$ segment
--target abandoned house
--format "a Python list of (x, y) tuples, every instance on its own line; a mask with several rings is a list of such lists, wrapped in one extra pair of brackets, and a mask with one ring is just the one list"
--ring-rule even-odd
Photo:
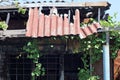
[[(35, 39), (39, 40), (39, 47), (41, 54), (42, 52), (42, 56), (39, 60), (45, 68), (45, 76), (39, 77), (35, 79), (38, 80), (78, 80), (77, 76), (78, 72), (78, 67), (82, 68), (83, 64), (81, 58), (82, 54), (85, 54), (82, 52), (74, 52), (72, 48), (76, 48), (80, 45), (76, 43), (80, 42), (79, 41), (75, 39), (71, 40), (69, 36), (78, 36), (80, 40), (96, 33), (98, 28), (101, 28), (100, 23), (96, 22), (92, 24), (88, 27), (80, 27), (81, 23), (85, 22), (89, 22), (90, 18), (94, 18), (97, 22), (101, 19), (103, 19), (106, 14), (105, 12), (110, 8), (110, 4), (109, 3), (105, 1), (97, 2), (77, 2), (58, 0), (55, 1), (51, 0), (41, 1), (43, 0), (1, 0), (0, 3), (0, 21), (5, 21), (5, 22), (8, 26), (9, 27), (5, 30), (0, 29), (0, 80), (31, 80), (32, 62), (31, 60), (26, 57), (26, 53), (24, 53), (22, 49), (25, 44), (29, 41), (33, 39)], [(102, 67), (100, 70), (95, 72), (99, 74), (98, 75), (102, 76)], [(65, 36), (69, 37), (68, 38), (67, 40), (60, 39)], [(23, 9), (27, 10), (24, 13), (24, 10), (22, 12), (22, 8)], [(21, 8), (21, 11), (17, 10)], [(79, 54), (74, 54), (76, 53), (81, 53)]]

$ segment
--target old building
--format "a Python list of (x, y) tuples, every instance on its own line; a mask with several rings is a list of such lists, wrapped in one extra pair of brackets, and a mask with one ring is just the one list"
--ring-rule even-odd
[[(109, 9), (110, 5), (109, 3), (105, 1), (101, 2), (78, 2), (80, 3), (73, 2), (69, 2), (61, 0), (52, 1), (30, 0), (17, 0), (19, 1), (12, 0), (4, 1), (4, 0), (0, 2), (0, 19), (1, 21), (5, 21), (8, 25), (8, 29), (6, 30), (0, 30), (0, 63), (1, 61), (0, 68), (0, 80), (31, 80), (32, 61), (26, 58), (26, 54), (23, 52), (22, 47), (30, 40), (34, 39), (34, 38), (39, 40), (40, 52), (44, 55), (42, 56), (44, 57), (40, 58), (40, 61), (46, 69), (46, 73), (44, 77), (40, 77), (35, 80), (37, 80), (41, 79), (48, 80), (77, 80), (78, 67), (83, 67), (83, 64), (81, 60), (82, 53), (78, 54), (73, 54), (73, 48), (77, 48), (80, 44), (77, 44), (78, 40), (70, 40), (68, 37), (68, 40), (62, 40), (61, 37), (64, 36), (77, 36), (81, 39), (86, 37), (95, 33), (97, 33), (97, 29), (101, 27), (99, 23), (94, 23), (89, 26), (89, 28), (87, 27), (79, 27), (82, 22), (88, 23), (86, 22), (89, 22), (89, 18), (93, 18), (98, 21), (104, 17), (105, 15), (105, 11)], [(25, 11), (23, 10), (26, 10), (25, 14), (21, 14)]]

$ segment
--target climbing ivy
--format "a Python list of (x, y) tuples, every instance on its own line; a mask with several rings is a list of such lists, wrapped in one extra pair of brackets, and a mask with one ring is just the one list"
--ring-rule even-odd
[(4, 30), (5, 30), (9, 27), (8, 26), (5, 22), (6, 21), (0, 21), (0, 28)]
[(79, 71), (78, 76), (78, 80), (99, 80), (100, 78), (100, 77), (96, 75), (92, 75), (92, 73), (94, 70), (95, 69), (90, 70), (89, 67), (89, 63), (87, 59), (88, 55), (84, 54), (82, 58), (81, 57), (84, 67), (82, 68), (78, 68)]
[[(80, 44), (83, 46), (80, 46), (80, 51), (85, 53), (83, 57), (82, 56), (83, 65), (84, 63), (84, 68), (79, 69), (79, 71), (78, 76), (79, 80), (99, 80), (99, 77), (97, 76), (95, 76), (91, 74), (93, 70), (92, 71), (89, 69), (89, 65), (91, 64), (95, 64), (94, 63), (102, 58), (102, 52), (103, 54), (102, 46), (106, 41), (105, 35), (106, 36), (104, 32), (102, 33), (98, 33), (87, 37), (87, 38), (80, 40)], [(117, 31), (118, 30), (114, 31), (116, 30), (112, 30), (108, 33), (110, 33), (110, 54), (112, 59), (116, 59), (115, 58), (117, 55), (117, 53), (120, 48), (120, 32), (119, 30)], [(106, 20), (100, 20), (100, 23), (102, 27), (110, 27), (115, 28), (120, 26), (120, 22), (116, 21), (115, 19), (117, 14), (115, 12), (114, 16), (108, 16), (108, 19)], [(88, 56), (89, 56), (91, 60), (90, 59), (90, 64), (88, 63), (86, 59), (87, 57)]]
[[(117, 55), (117, 53), (120, 48), (120, 43), (119, 45), (120, 41), (120, 30), (111, 30), (110, 33), (110, 48), (111, 58), (114, 59)], [(112, 16), (108, 16), (108, 19), (106, 20), (101, 20), (100, 23), (103, 27), (112, 27), (113, 28), (120, 27), (120, 22), (118, 21), (116, 21), (116, 19), (117, 13), (116, 13)]]
[(18, 9), (18, 13), (25, 14), (27, 10), (27, 9), (20, 7)]
[[(20, 3), (16, 2), (15, 5), (18, 9), (18, 13), (25, 14), (27, 10), (26, 8), (23, 8), (18, 5)], [(19, 0), (15, 0), (17, 1)]]
[[(94, 70), (93, 66), (92, 65), (92, 70), (88, 67), (93, 64), (97, 61), (101, 59), (102, 55), (102, 51), (103, 53), (102, 48), (102, 44), (105, 43), (105, 37), (104, 39), (105, 35), (102, 33), (98, 34), (97, 34), (89, 36), (86, 38), (81, 40), (80, 43), (82, 46), (80, 46), (80, 51), (83, 52), (84, 52), (84, 54), (82, 58), (81, 57), (84, 67), (79, 69), (78, 78), (80, 80), (99, 80), (100, 79), (97, 75), (93, 75), (92, 73)], [(87, 60), (91, 59), (90, 60), (90, 61)]]
[(26, 53), (27, 51), (27, 58), (31, 59), (35, 65), (34, 64), (34, 68), (31, 73), (32, 77), (32, 80), (35, 80), (35, 77), (40, 76), (44, 76), (45, 74), (45, 68), (41, 66), (43, 65), (40, 63), (39, 64), (39, 59), (42, 55), (39, 50), (38, 42), (35, 38), (34, 40), (28, 42), (27, 45), (24, 46), (23, 49)]

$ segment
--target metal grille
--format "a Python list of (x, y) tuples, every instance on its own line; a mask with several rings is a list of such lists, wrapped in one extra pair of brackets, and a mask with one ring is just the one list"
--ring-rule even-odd
[[(45, 68), (46, 72), (45, 76), (41, 76), (35, 79), (38, 80), (61, 80), (61, 72), (63, 71), (61, 71), (63, 68), (64, 72), (64, 78), (63, 76), (62, 80), (77, 80), (78, 67), (83, 66), (81, 62), (80, 56), (81, 57), (79, 54), (66, 54), (68, 55), (64, 54), (65, 55), (61, 54), (48, 54), (50, 55), (45, 55), (40, 58), (39, 62), (41, 62)], [(18, 55), (7, 55), (8, 75), (8, 80), (31, 80), (31, 75), (32, 65), (32, 61), (26, 58), (26, 55), (24, 55), (19, 58), (18, 57), (17, 59)]]
[[(8, 76), (9, 78), (7, 79), (12, 80), (31, 80), (31, 75), (32, 65), (32, 61), (26, 58), (26, 56), (24, 55), (19, 58), (18, 57), (17, 59), (18, 55), (7, 55), (8, 61), (7, 59), (8, 71)], [(41, 64), (42, 63), (46, 70), (46, 72), (45, 76), (41, 77), (40, 77), (37, 79), (36, 80), (44, 79), (45, 80), (58, 80), (59, 76), (59, 55), (47, 55), (43, 56), (40, 60)]]
[(46, 73), (44, 77), (39, 77), (39, 79), (37, 80), (40, 80), (44, 78), (44, 80), (59, 80), (59, 66), (60, 68), (59, 61), (59, 55), (47, 55), (43, 56), (40, 60), (40, 61), (43, 65), (45, 67)]
[(64, 73), (65, 79), (66, 80), (79, 80), (77, 79), (78, 77), (77, 76), (78, 72), (78, 68), (82, 68), (83, 66), (83, 64), (81, 58), (82, 55), (80, 54), (65, 54), (64, 57), (64, 69), (65, 75)]
[(7, 55), (8, 61), (7, 66), (8, 64), (8, 76), (9, 78), (7, 79), (12, 80), (32, 80), (30, 78), (31, 74), (31, 70), (32, 66), (31, 67), (32, 63), (31, 60), (27, 59), (25, 55), (24, 55), (19, 58), (18, 57), (17, 59), (18, 55)]

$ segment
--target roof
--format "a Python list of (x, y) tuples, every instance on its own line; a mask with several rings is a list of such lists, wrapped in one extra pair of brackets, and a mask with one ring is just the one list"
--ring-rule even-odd
[(100, 25), (99, 23), (94, 23), (90, 25), (84, 27), (80, 27), (80, 12), (77, 8), (75, 11), (75, 15), (73, 16), (74, 20), (74, 23), (69, 22), (69, 19), (67, 14), (62, 15), (64, 16), (57, 14), (59, 15), (52, 14), (48, 15), (44, 15), (44, 14), (40, 12), (39, 14), (39, 11), (37, 7), (33, 8), (30, 8), (29, 13), (29, 18), (27, 24), (27, 26), (26, 31), (27, 29), (26, 36), (29, 37), (35, 37), (35, 38), (39, 37), (43, 37), (47, 36), (48, 37), (53, 36), (57, 36), (72, 35), (80, 35), (81, 39), (82, 38), (88, 37), (87, 36), (97, 32), (97, 29), (102, 27)]
[(47, 1), (43, 0), (45, 1), (41, 0), (16, 0), (18, 1), (12, 0), (7, 1), (5, 2), (6, 1), (0, 2), (0, 9), (8, 9), (19, 8), (17, 7), (16, 6), (17, 3), (19, 7), (28, 7), (26, 8), (30, 7), (34, 7), (47, 6), (48, 7), (49, 6), (64, 7), (91, 7), (89, 6), (98, 7), (105, 7), (109, 6), (109, 3), (106, 1), (92, 2), (67, 2), (63, 1), (63, 0), (58, 2), (58, 0), (53, 0), (55, 1), (51, 0), (45, 0)]
[[(80, 26), (80, 16), (82, 20), (85, 17), (82, 15), (86, 15), (86, 13), (92, 11), (94, 15), (94, 19), (97, 15), (98, 17), (98, 8), (101, 8), (101, 15), (103, 15), (105, 10), (107, 10), (109, 6), (109, 3), (105, 1), (95, 2), (61, 2), (51, 2), (47, 0), (48, 1), (38, 0), (22, 0), (14, 1), (15, 0), (10, 0), (6, 2), (0, 2), (0, 13), (3, 15), (7, 16), (6, 15), (1, 13), (6, 12), (14, 12), (13, 10), (17, 11), (17, 9), (19, 7), (27, 8), (28, 12), (29, 10), (29, 16), (28, 14), (24, 14), (28, 16), (27, 28), (26, 29), (12, 30), (0, 31), (0, 37), (34, 37), (43, 37), (48, 36), (46, 37), (55, 36), (73, 35), (80, 35), (81, 38), (84, 38), (94, 33), (97, 33), (97, 29), (100, 28), (101, 28), (99, 23), (97, 23), (97, 22), (87, 26), (81, 27)], [(70, 22), (68, 18), (68, 14), (61, 13), (64, 15), (57, 14), (59, 15), (50, 14), (48, 15), (49, 14), (40, 13), (40, 11), (38, 11), (38, 8), (43, 7), (43, 8), (46, 7), (50, 9), (54, 6), (58, 9), (61, 9), (61, 7), (67, 8), (70, 9), (67, 7), (72, 7), (73, 11), (76, 9), (78, 9), (75, 12), (75, 16), (74, 13), (72, 14), (73, 18), (73, 22)], [(19, 3), (17, 8), (16, 3), (16, 2)], [(68, 10), (63, 9), (66, 11)], [(59, 10), (60, 13), (61, 10)], [(79, 11), (82, 10), (81, 12)], [(47, 11), (46, 9), (45, 11)]]

